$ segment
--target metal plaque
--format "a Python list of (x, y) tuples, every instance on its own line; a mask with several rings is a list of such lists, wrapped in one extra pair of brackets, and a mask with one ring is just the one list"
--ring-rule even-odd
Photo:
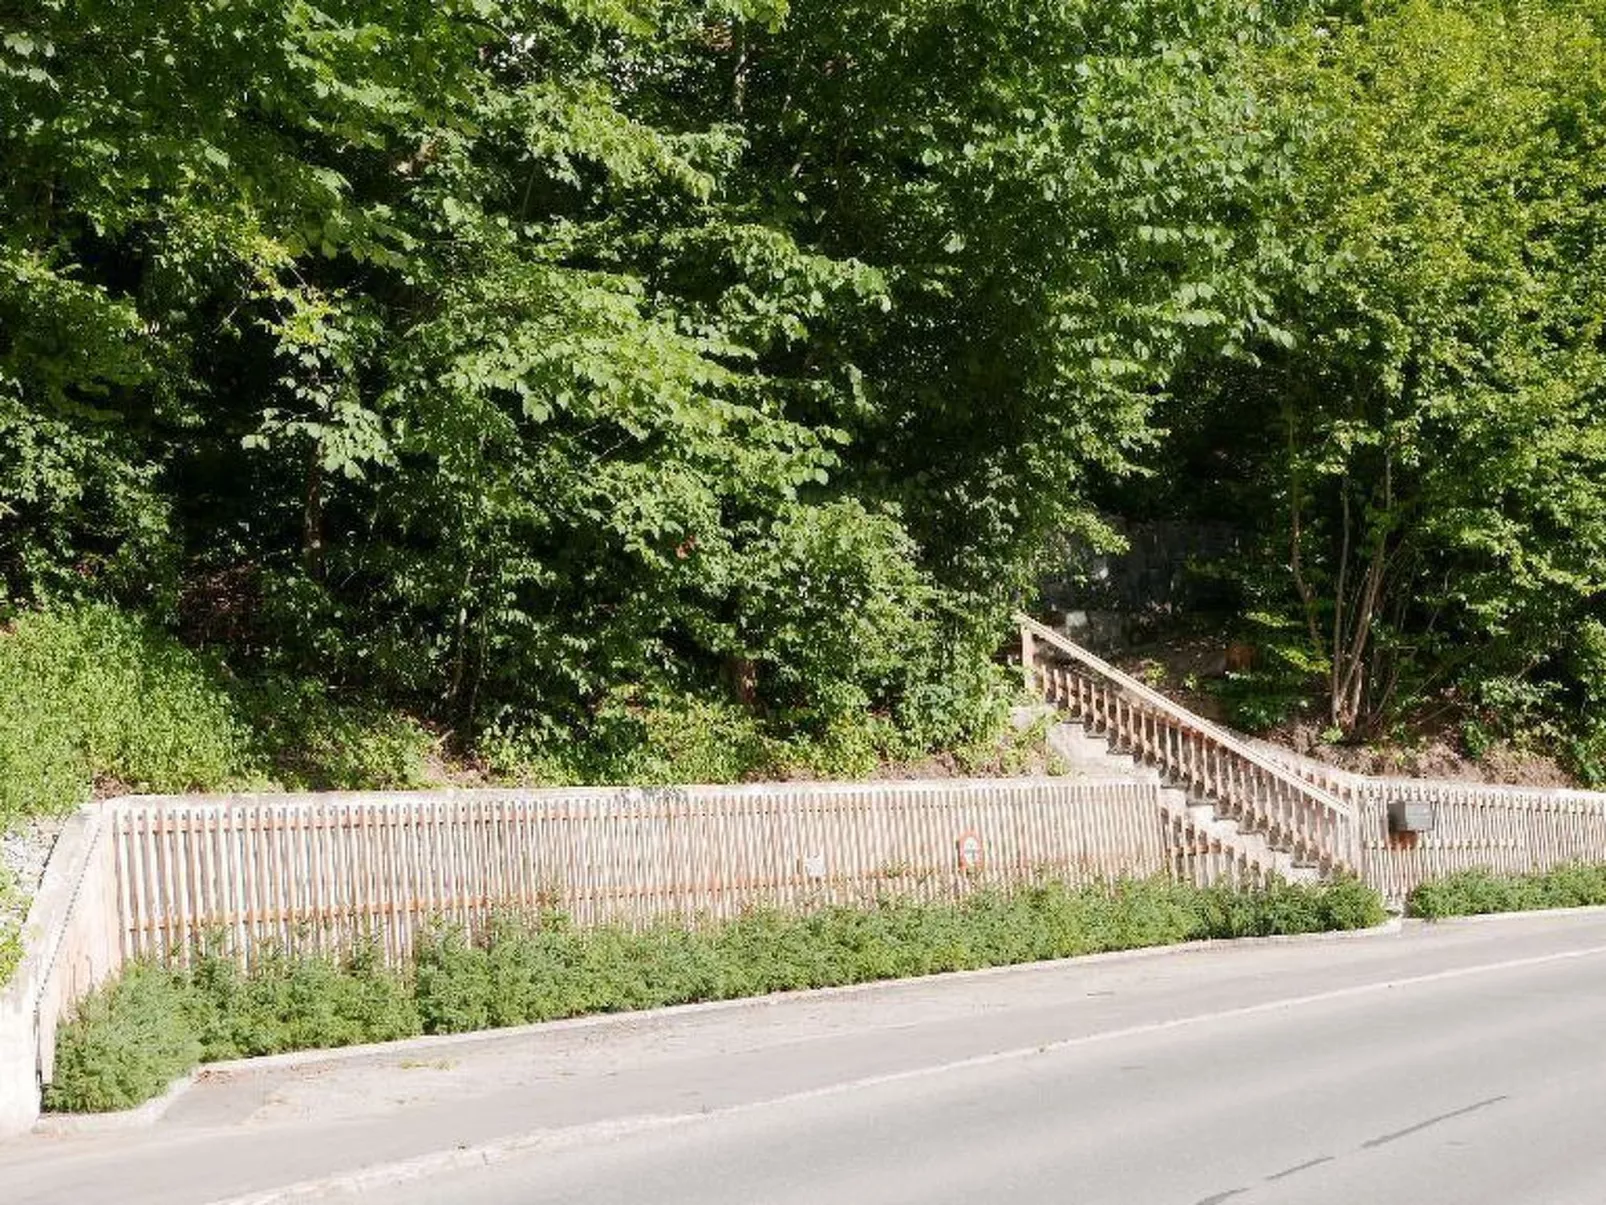
[(1436, 826), (1436, 808), (1432, 803), (1413, 801), (1399, 801), (1388, 804), (1388, 816), (1390, 832), (1431, 832)]

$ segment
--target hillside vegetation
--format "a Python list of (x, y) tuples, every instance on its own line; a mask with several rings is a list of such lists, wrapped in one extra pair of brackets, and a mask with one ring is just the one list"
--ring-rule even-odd
[(1316, 693), (1338, 739), (1367, 738), (1422, 704), (1452, 706), (1472, 739), (1522, 728), (1554, 744), (1586, 778), (1606, 764), (1606, 10), (1571, 0), (918, 0), (897, 4), (763, 0), (40, 0), (0, 9), (0, 775), (0, 822), (72, 801), (96, 779), (170, 789), (244, 782), (403, 786), (452, 765), (545, 781), (845, 772), (989, 739), (1002, 721), (1007, 680), (992, 659), (1056, 537), (1107, 540), (1101, 513), (1227, 520), (1253, 534), (1234, 581), (1237, 612), (1291, 692)]

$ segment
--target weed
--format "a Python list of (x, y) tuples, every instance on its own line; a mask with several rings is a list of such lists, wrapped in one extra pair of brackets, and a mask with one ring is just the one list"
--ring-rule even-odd
[(0, 866), (0, 988), (7, 983), (21, 961), (23, 954), (21, 924), (26, 912), (25, 899), (11, 874), (4, 866)]

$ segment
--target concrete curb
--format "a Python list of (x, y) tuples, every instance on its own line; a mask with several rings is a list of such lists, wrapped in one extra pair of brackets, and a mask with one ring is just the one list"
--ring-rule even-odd
[(669, 1006), (657, 1009), (594, 1015), (456, 1034), (429, 1035), (390, 1042), (317, 1049), (204, 1064), (174, 1082), (162, 1095), (127, 1111), (92, 1114), (45, 1114), (35, 1126), (34, 1133), (58, 1135), (124, 1131), (152, 1126), (194, 1085), (214, 1076), (236, 1075), (352, 1061), (375, 1056), (403, 1057), (433, 1054), (488, 1042), (579, 1030), (624, 1029), (689, 1017), (771, 1008), (788, 1003), (869, 994), (926, 984), (1019, 976), (1051, 969), (1143, 960), (1167, 955), (1200, 954), (1227, 949), (1364, 940), (1399, 935), (1403, 922), (1396, 916), (1373, 928), (1234, 939), (1211, 939), (913, 977)]
[(1526, 920), (1575, 916), (1600, 916), (1606, 919), (1606, 905), (1545, 909), (1534, 909), (1518, 911), (1458, 915), (1440, 918), (1407, 918), (1413, 926), (1458, 926), (1514, 920)]
[(58, 1137), (120, 1132), (148, 1127), (158, 1121), (173, 1104), (190, 1090), (201, 1078), (202, 1067), (172, 1081), (162, 1094), (131, 1109), (113, 1112), (75, 1114), (71, 1113), (43, 1113), (32, 1129), (33, 1134)]

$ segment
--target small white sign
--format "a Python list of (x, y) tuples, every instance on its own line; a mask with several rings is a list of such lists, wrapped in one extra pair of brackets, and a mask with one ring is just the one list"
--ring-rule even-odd
[(957, 839), (956, 846), (959, 867), (963, 870), (971, 871), (980, 869), (983, 858), (983, 844), (979, 834), (972, 831), (963, 834)]

